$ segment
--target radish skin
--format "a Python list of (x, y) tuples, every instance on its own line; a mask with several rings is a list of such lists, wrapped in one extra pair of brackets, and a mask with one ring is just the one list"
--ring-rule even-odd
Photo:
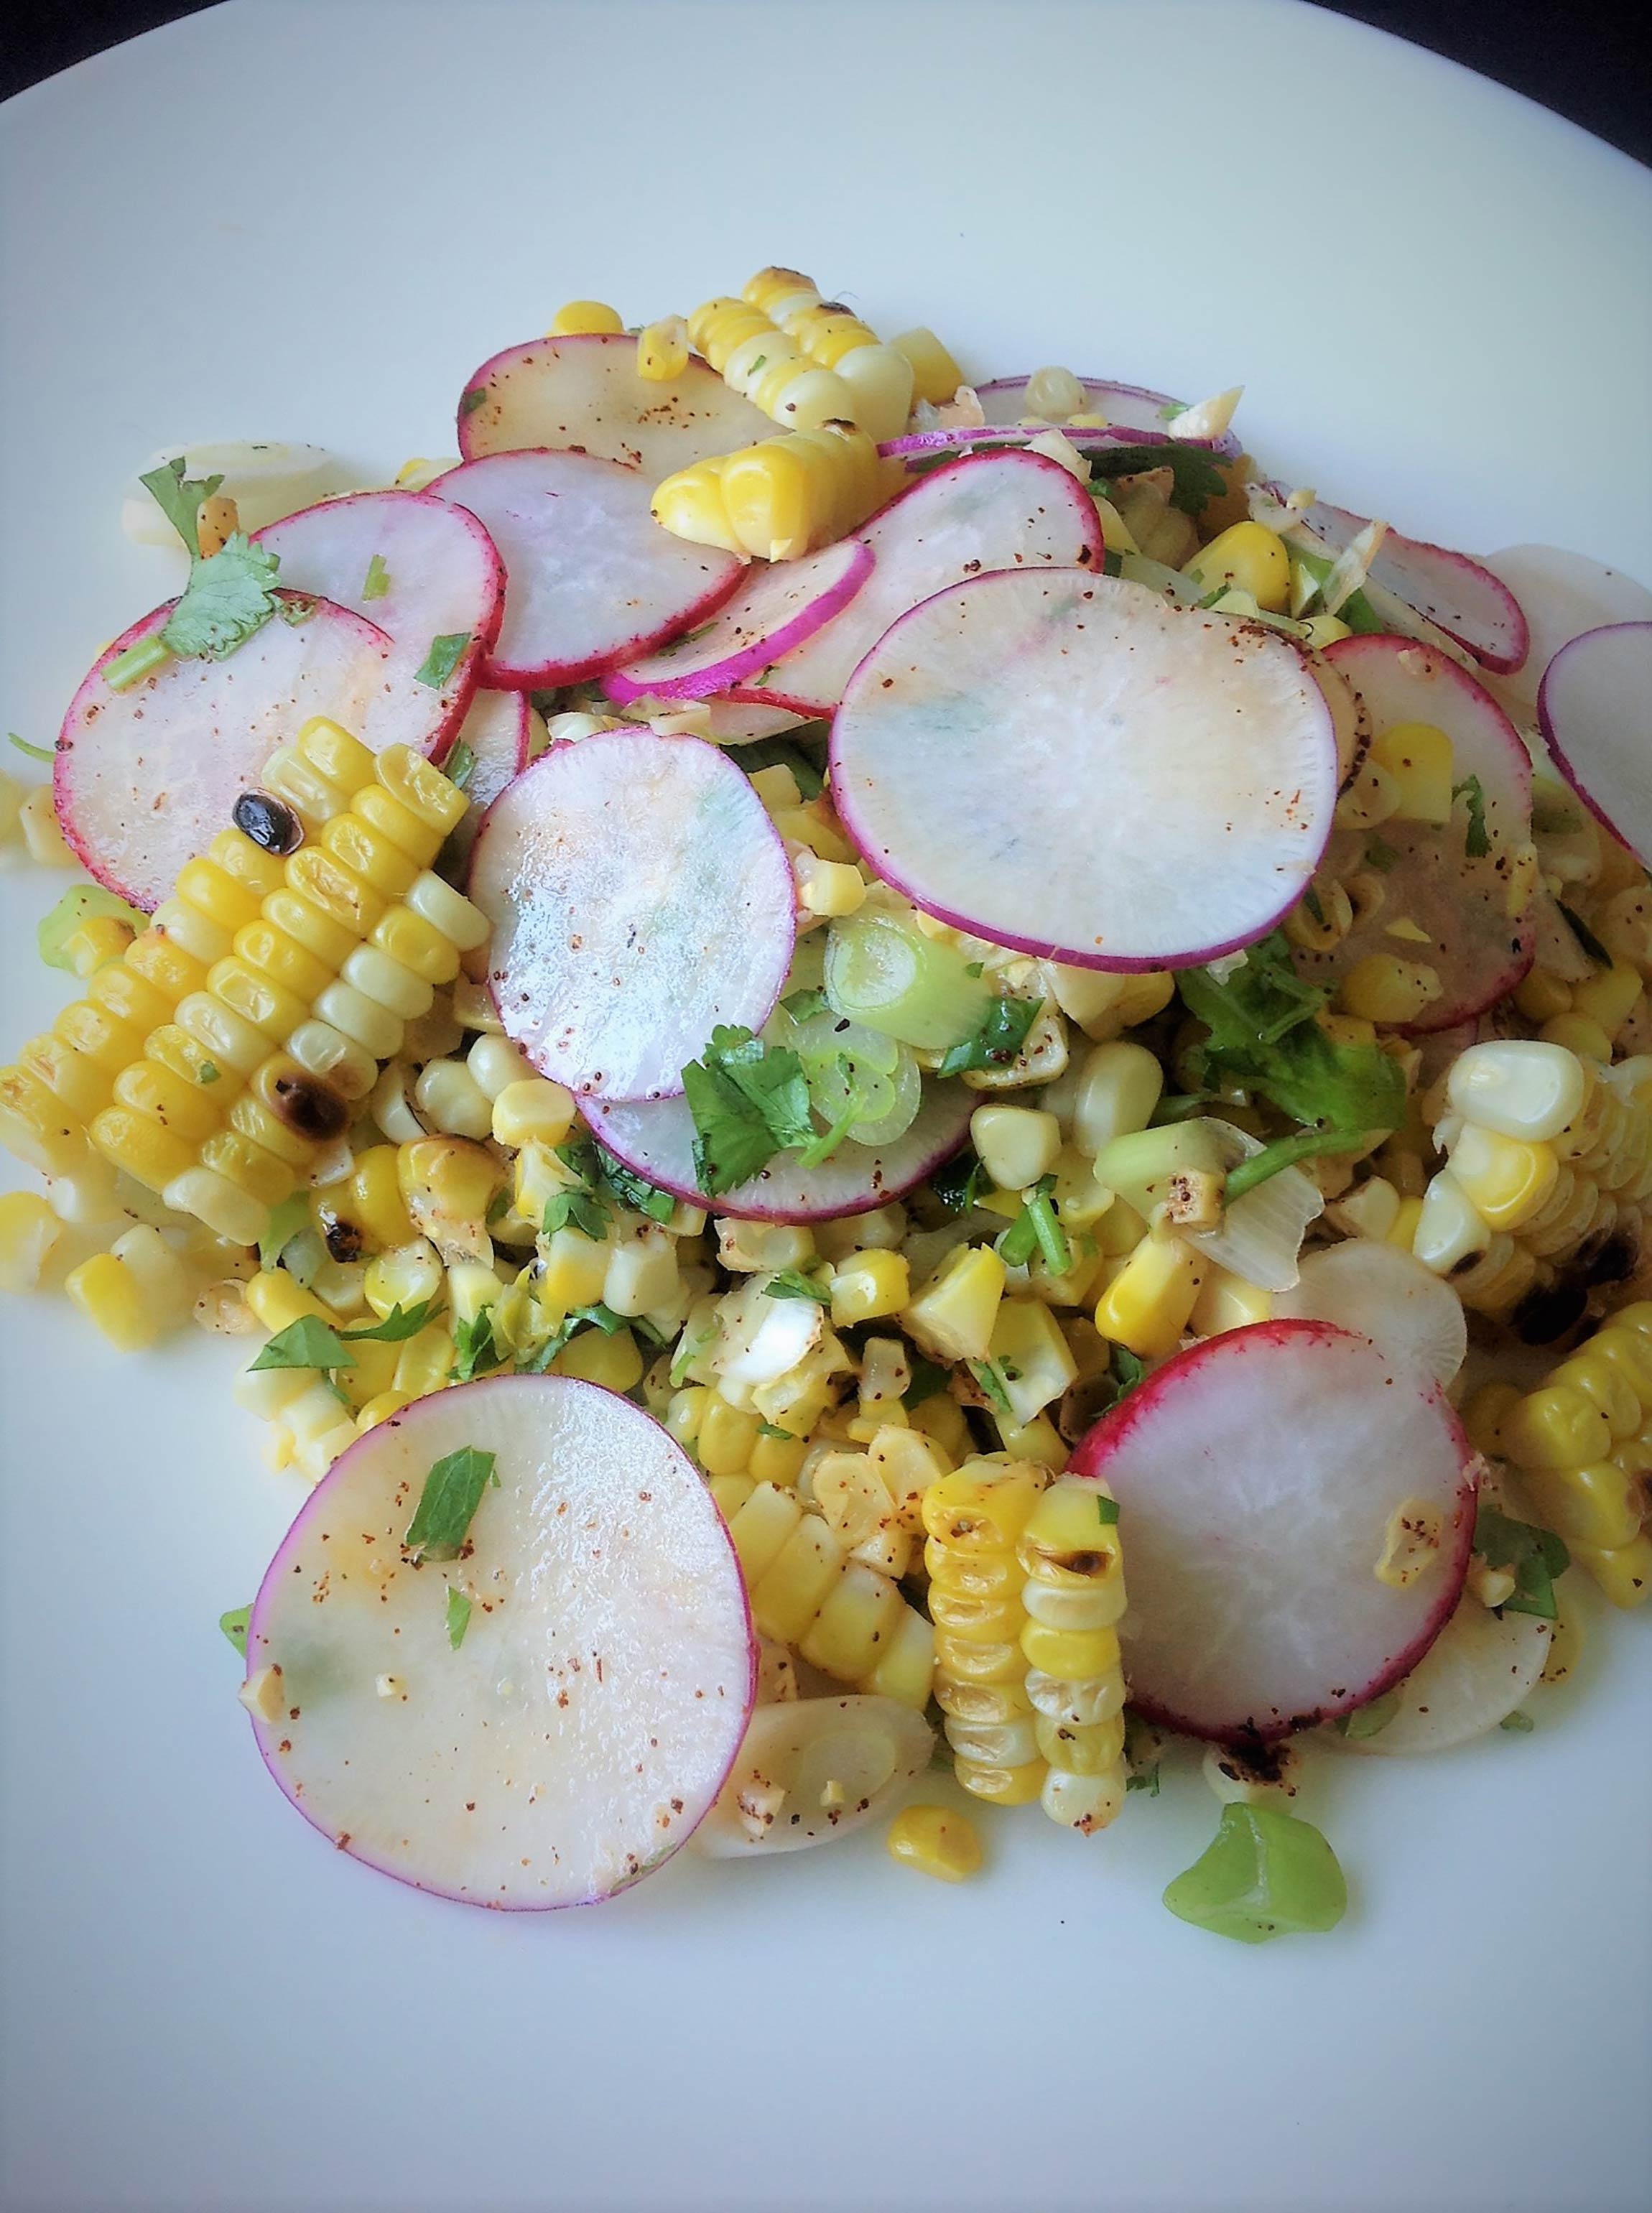
[(1646, 865), (1652, 868), (1652, 620), (1603, 626), (1571, 639), (1556, 654), (1542, 678), (1538, 711), (1545, 740), (1562, 774), (1599, 821)]

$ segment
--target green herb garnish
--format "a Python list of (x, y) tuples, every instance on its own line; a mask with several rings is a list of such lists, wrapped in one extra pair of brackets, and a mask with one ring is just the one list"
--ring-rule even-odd
[(1161, 1795), (1161, 1763), (1155, 1760), (1150, 1766), (1138, 1771), (1132, 1771), (1126, 1778), (1125, 1789), (1127, 1792), (1143, 1791), (1153, 1797)]
[(433, 638), (424, 661), (414, 674), (414, 680), (439, 690), (450, 680), (459, 662), (472, 643), (471, 633), (442, 634)]
[(403, 1540), (403, 1549), (417, 1561), (458, 1558), (467, 1540), (470, 1526), (489, 1481), (498, 1487), (494, 1454), (466, 1445), (435, 1463), (428, 1472), (416, 1511)]
[(221, 1080), (221, 1072), (216, 1064), (209, 1059), (203, 1059), (198, 1065), (198, 1080), (202, 1086), (209, 1086)]
[(942, 1079), (968, 1071), (1009, 1067), (1018, 1058), (1043, 1001), (1021, 997), (995, 997), (974, 1034), (945, 1052), (936, 1072)]
[(1167, 467), (1174, 477), (1169, 503), (1191, 516), (1199, 515), (1210, 497), (1222, 497), (1228, 491), (1227, 480), (1205, 448), (1174, 441), (1156, 443), (1106, 448), (1091, 455), (1093, 470), (1111, 498), (1111, 487), (1118, 479)]
[(659, 1223), (668, 1222), (674, 1213), (677, 1203), (673, 1194), (653, 1185), (598, 1144), (594, 1149), (602, 1181), (622, 1204)]
[(495, 1344), (491, 1307), (482, 1307), (470, 1321), (458, 1320), (454, 1330), (455, 1363), (452, 1371), (453, 1379), (461, 1384), (503, 1364), (508, 1355)]
[(1612, 965), (1612, 957), (1598, 938), (1574, 910), (1564, 903), (1557, 900), (1558, 911), (1573, 933), (1582, 948), (1590, 960), (1603, 966), (1609, 967)]
[(824, 1307), (831, 1305), (831, 1291), (806, 1276), (796, 1267), (777, 1271), (765, 1286), (765, 1295), (778, 1299), (808, 1300)]
[(1386, 874), (1391, 871), (1401, 857), (1398, 850), (1378, 836), (1373, 835), (1368, 839), (1364, 857), (1368, 864), (1380, 873)]
[(486, 403), (488, 393), (486, 387), (473, 387), (466, 390), (462, 395), (459, 406), (459, 412), (461, 419), (468, 417)]
[[(275, 580), (280, 565), (278, 557), (252, 543), (244, 532), (235, 531), (218, 552), (204, 558), (200, 552), (198, 517), (201, 503), (218, 492), (223, 476), (186, 480), (180, 457), (140, 478), (175, 528), (190, 558), (190, 579), (157, 638), (145, 639), (109, 665), (105, 678), (119, 689), (159, 664), (154, 655), (157, 645), (181, 657), (224, 658), (261, 627), (278, 609)], [(143, 654), (148, 666), (139, 666), (133, 656)]]
[(928, 1186), (938, 1202), (948, 1213), (958, 1214), (975, 1207), (982, 1195), (993, 1188), (991, 1181), (972, 1145), (966, 1144), (953, 1158), (931, 1173)]
[(1027, 1194), (1021, 1212), (998, 1241), (997, 1251), (1008, 1266), (1025, 1266), (1035, 1250), (1040, 1253), (1051, 1275), (1065, 1275), (1073, 1265), (1070, 1248), (1051, 1199), (1056, 1180), (1052, 1174), (1041, 1178)]
[(287, 1244), (310, 1223), (311, 1216), (308, 1196), (296, 1191), (271, 1210), (259, 1244), (260, 1265), (266, 1271), (276, 1267)]
[(966, 1364), (996, 1412), (1009, 1421), (1015, 1421), (1014, 1411), (998, 1363), (990, 1359), (968, 1361)]
[(43, 762), (52, 762), (54, 758), (54, 749), (43, 747), (26, 741), (15, 732), (8, 732), (9, 745), (27, 757)]
[(1490, 1567), (1514, 1572), (1516, 1588), (1498, 1610), (1528, 1614), (1551, 1621), (1558, 1619), (1553, 1582), (1570, 1565), (1570, 1552), (1562, 1539), (1549, 1530), (1509, 1517), (1488, 1502), (1481, 1501), (1476, 1515), (1473, 1545)]
[(1517, 1709), (1503, 1718), (1499, 1724), (1500, 1729), (1507, 1733), (1524, 1734), (1532, 1733), (1535, 1726), (1531, 1717), (1523, 1711)]
[(1224, 1201), (1230, 1205), (1283, 1170), (1307, 1159), (1356, 1148), (1365, 1133), (1332, 1128), (1326, 1131), (1307, 1130), (1272, 1141), (1227, 1172), (1224, 1186)]
[(703, 1057), (683, 1070), (686, 1097), (694, 1125), (693, 1156), (698, 1187), (710, 1196), (726, 1192), (757, 1174), (778, 1151), (812, 1145), (816, 1137), (802, 1060), (791, 1048), (765, 1046), (744, 1027), (718, 1026)]
[(313, 1369), (326, 1373), (356, 1365), (348, 1344), (359, 1341), (399, 1342), (415, 1335), (429, 1319), (432, 1302), (426, 1301), (405, 1310), (395, 1304), (388, 1315), (372, 1324), (340, 1332), (315, 1316), (305, 1315), (271, 1338), (250, 1365), (252, 1370)]
[(244, 1606), (224, 1613), (219, 1618), (220, 1630), (240, 1654), (245, 1655), (247, 1643), (251, 1607)]
[(389, 571), (382, 556), (376, 552), (371, 555), (359, 595), (363, 600), (376, 600), (387, 595), (391, 582)]
[(911, 1407), (920, 1405), (931, 1398), (947, 1393), (949, 1374), (946, 1368), (920, 1355), (914, 1355), (910, 1361), (910, 1382), (901, 1399), (902, 1406)]
[(466, 790), (475, 771), (477, 759), (474, 749), (461, 737), (454, 744), (444, 764), (442, 771), (454, 786), (461, 790)]
[(1399, 1693), (1396, 1691), (1388, 1692), (1339, 1717), (1335, 1724), (1339, 1734), (1349, 1740), (1361, 1741), (1378, 1734), (1393, 1718), (1400, 1705)]
[(450, 1584), (447, 1588), (445, 1619), (448, 1638), (451, 1649), (457, 1650), (462, 1643), (472, 1613), (472, 1600), (455, 1587)]
[(608, 1210), (602, 1199), (592, 1192), (581, 1190), (557, 1193), (546, 1203), (541, 1228), (542, 1235), (548, 1237), (571, 1225), (589, 1238), (600, 1241), (605, 1236), (609, 1219)]
[(1472, 775), (1453, 786), (1451, 796), (1454, 801), (1460, 796), (1466, 796), (1467, 804), (1467, 820), (1465, 836), (1465, 852), (1467, 858), (1486, 858), (1491, 853), (1491, 845), (1485, 819), (1485, 797), (1483, 785), (1478, 775)]
[(1119, 1520), (1119, 1509), (1117, 1500), (1104, 1494), (1098, 1494), (1096, 1501), (1099, 1523), (1104, 1527), (1116, 1526)]
[(759, 1436), (782, 1441), (796, 1442), (796, 1434), (765, 1421), (759, 1424)]

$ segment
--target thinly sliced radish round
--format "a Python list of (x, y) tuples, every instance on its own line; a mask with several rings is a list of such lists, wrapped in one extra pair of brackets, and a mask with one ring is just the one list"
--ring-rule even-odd
[(699, 1190), (695, 1179), (692, 1120), (685, 1101), (676, 1098), (655, 1104), (608, 1104), (595, 1100), (582, 1101), (582, 1110), (594, 1133), (612, 1153), (647, 1180), (694, 1204), (714, 1207), (720, 1215), (786, 1222), (834, 1218), (873, 1210), (911, 1190), (962, 1145), (978, 1094), (958, 1082), (926, 1082), (919, 1113), (902, 1137), (875, 1149), (847, 1141), (823, 1164), (806, 1170), (790, 1155), (781, 1155), (750, 1181), (712, 1198)]
[(1525, 545), (1500, 550), (1485, 557), (1485, 565), (1517, 597), (1528, 624), (1531, 649), (1521, 670), (1498, 681), (1496, 689), (1518, 708), (1534, 709), (1539, 683), (1551, 659), (1572, 638), (1602, 625), (1652, 619), (1652, 591), (1637, 579), (1581, 554), (1547, 546)]
[[(1152, 1720), (1198, 1736), (1234, 1742), (1270, 1741), (1369, 1702), (1415, 1667), (1457, 1602), (1472, 1544), (1474, 1459), (1455, 1415), (1436, 1384), (1409, 1363), (1393, 1363), (1368, 1339), (1316, 1321), (1282, 1320), (1227, 1332), (1173, 1358), (1084, 1437), (1071, 1463), (1077, 1473), (1106, 1479), (1118, 1500), (1131, 1601), (1120, 1629), (1131, 1698)], [(1439, 1545), (1413, 1579), (1399, 1588), (1376, 1573), (1400, 1515), (1436, 1518)]]
[(1461, 1302), (1448, 1283), (1406, 1252), (1373, 1238), (1359, 1237), (1303, 1256), (1296, 1285), (1274, 1297), (1274, 1314), (1280, 1318), (1320, 1320), (1371, 1338), (1390, 1359), (1414, 1361), (1439, 1384), (1448, 1385), (1461, 1368), (1467, 1349), (1466, 1320)]
[[(1082, 412), (1105, 415), (1110, 428), (1147, 442), (1167, 436), (1166, 424), (1186, 405), (1162, 393), (1111, 380), (1080, 377), (1086, 401)], [(975, 388), (988, 424), (1017, 424), (1027, 414), (1025, 399), (1028, 375), (995, 379)], [(1238, 437), (1231, 430), (1215, 441), (1186, 440), (1182, 442), (1208, 444), (1216, 454), (1237, 454), (1241, 449)]]
[(533, 714), (527, 693), (478, 689), (454, 741), (454, 753), (461, 746), (468, 747), (474, 759), (465, 788), (470, 807), (452, 834), (461, 859), (468, 859), (485, 811), (528, 762)]
[(886, 1697), (859, 1695), (793, 1700), (757, 1708), (720, 1796), (695, 1833), (692, 1849), (714, 1858), (788, 1852), (832, 1841), (885, 1817), (905, 1787), (930, 1765), (935, 1734), (913, 1709)]
[[(1369, 568), (1370, 578), (1460, 643), (1487, 668), (1503, 675), (1519, 669), (1527, 659), (1531, 643), (1525, 613), (1518, 600), (1492, 569), (1465, 554), (1405, 536), (1390, 528)], [(1339, 552), (1369, 525), (1369, 519), (1318, 500), (1301, 511), (1298, 521), (1334, 555)]]
[(643, 379), (637, 371), (637, 338), (619, 333), (546, 338), (508, 349), (485, 363), (469, 379), (458, 406), (460, 452), (467, 461), (503, 451), (540, 448), (584, 453), (641, 470), (651, 485), (678, 470), (773, 436), (775, 424), (698, 358), (692, 356), (681, 376), (667, 384)]
[[(538, 1910), (603, 1899), (657, 1868), (686, 1840), (716, 1800), (741, 1744), (754, 1697), (756, 1655), (740, 1569), (724, 1525), (698, 1472), (660, 1424), (622, 1397), (570, 1377), (503, 1375), (430, 1395), (376, 1425), (343, 1454), (300, 1512), (265, 1576), (247, 1626), (248, 1679), (279, 1668), (267, 1720), (255, 1709), (254, 1732), (269, 1771), (293, 1805), (338, 1849), (415, 1887), (496, 1910)], [(412, 1563), (404, 1541), (433, 1466), (466, 1449), (493, 1457), (460, 1558)]]
[(1334, 730), (1326, 699), (1295, 647), (1269, 629), (1170, 605), (1144, 586), (1076, 570), (1033, 570), (982, 576), (939, 594), (896, 623), (856, 669), (832, 732), (834, 802), (850, 834), (875, 871), (938, 918), (1005, 946), (1079, 965), (1131, 972), (1204, 962), (1253, 942), (1287, 913), (1313, 875), (1331, 827), (1338, 778)]
[(617, 463), (572, 452), (523, 451), (500, 454), (465, 464), (432, 482), (430, 492), (476, 515), (500, 551), (508, 576), (503, 620), (485, 671), (485, 681), (497, 687), (528, 689), (575, 681), (635, 656), (706, 616), (739, 586), (745, 564), (734, 555), (687, 542), (662, 529), (650, 515), (651, 479)]
[(1398, 1709), (1373, 1735), (1338, 1740), (1345, 1749), (1364, 1754), (1402, 1756), (1453, 1749), (1497, 1727), (1519, 1708), (1539, 1680), (1553, 1640), (1551, 1623), (1532, 1615), (1494, 1613), (1469, 1594), (1463, 1596), (1422, 1661), (1397, 1686)]
[(799, 728), (810, 718), (789, 710), (747, 703), (735, 698), (712, 698), (703, 703), (710, 711), (709, 735), (715, 742), (729, 746), (753, 742)]
[(764, 671), (760, 680), (734, 687), (738, 696), (814, 715), (835, 710), (857, 664), (898, 618), (946, 587), (991, 570), (1042, 566), (1101, 569), (1104, 546), (1094, 503), (1070, 474), (1046, 457), (1017, 450), (975, 454), (935, 471), (887, 505), (861, 533), (875, 559), (874, 572), (849, 606), (815, 636)]
[[(907, 433), (879, 445), (881, 456), (915, 464), (929, 457), (1025, 448), (1041, 432), (1039, 425), (957, 426)], [(1101, 454), (1109, 448), (1179, 443), (1201, 445), (1206, 442), (1193, 440), (1173, 441), (1164, 430), (1045, 424), (1041, 430), (1059, 429), (1076, 450), (1088, 454)]]
[[(465, 716), (487, 651), (497, 635), (504, 603), (505, 575), (492, 540), (472, 515), (427, 493), (391, 490), (354, 494), (300, 510), (259, 533), (259, 542), (280, 558), (282, 584), (327, 598), (371, 621), (391, 639), (390, 668), (357, 735), (375, 751), (395, 742), (440, 759)], [(469, 639), (440, 685), (419, 679), (436, 639)]]
[(95, 879), (147, 913), (168, 896), (180, 869), (229, 823), (236, 798), (258, 783), (269, 753), (314, 716), (325, 716), (357, 730), (385, 684), (393, 647), (381, 631), (321, 599), (301, 621), (271, 619), (223, 660), (174, 659), (125, 691), (111, 691), (102, 672), (118, 655), (164, 629), (174, 602), (152, 611), (107, 647), (78, 688), (63, 722), (54, 759), (55, 803), (69, 843)]
[(627, 728), (555, 745), (505, 790), (484, 820), (471, 868), (470, 893), (491, 923), (489, 984), (506, 1031), (544, 1074), (581, 1093), (624, 1100), (680, 1095), (683, 1067), (700, 1055), (720, 1023), (762, 1027), (784, 982), (795, 942), (795, 885), (785, 848), (747, 778), (720, 750), (701, 741)]
[[(1417, 1036), (1454, 1027), (1477, 1015), (1515, 987), (1532, 963), (1533, 941), (1528, 900), (1511, 918), (1508, 909), (1513, 855), (1530, 839), (1532, 762), (1517, 733), (1489, 692), (1443, 652), (1424, 644), (1389, 636), (1354, 636), (1326, 648), (1323, 660), (1355, 687), (1377, 738), (1399, 724), (1421, 723), (1443, 729), (1453, 743), (1454, 783), (1478, 778), (1490, 851), (1477, 858), (1467, 851), (1469, 832), (1460, 818), (1446, 826), (1389, 820), (1374, 832), (1338, 827), (1324, 858), (1325, 875), (1342, 883), (1361, 876), (1371, 892), (1348, 934), (1327, 953), (1294, 949), (1295, 966), (1310, 981), (1333, 983), (1370, 954), (1389, 954), (1432, 967), (1442, 980), (1442, 995), (1402, 1029)], [(1390, 925), (1409, 922), (1425, 933), (1426, 942), (1394, 936)]]
[(841, 540), (800, 560), (753, 568), (749, 578), (701, 629), (605, 677), (602, 686), (611, 698), (624, 704), (647, 696), (692, 700), (722, 693), (753, 677), (811, 637), (849, 605), (871, 573), (875, 555), (863, 540)]
[(1583, 633), (1564, 646), (1551, 661), (1540, 682), (1539, 713), (1545, 738), (1560, 771), (1598, 820), (1648, 866), (1652, 866), (1652, 621), (1611, 625)]

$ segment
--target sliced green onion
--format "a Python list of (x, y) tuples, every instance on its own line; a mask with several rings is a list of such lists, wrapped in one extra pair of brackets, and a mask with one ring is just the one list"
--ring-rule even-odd
[(164, 665), (172, 656), (170, 649), (158, 635), (140, 641), (111, 661), (103, 671), (106, 683), (112, 691), (120, 692), (133, 686)]
[(993, 994), (955, 947), (928, 936), (889, 911), (874, 907), (832, 924), (827, 940), (825, 985), (831, 1003), (839, 1015), (921, 1051), (942, 1051), (969, 1038), (979, 1029)]

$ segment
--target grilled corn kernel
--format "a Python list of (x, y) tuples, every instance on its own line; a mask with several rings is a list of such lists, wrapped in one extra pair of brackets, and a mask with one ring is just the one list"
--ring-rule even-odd
[(999, 1189), (1018, 1192), (1032, 1185), (1052, 1168), (1061, 1147), (1061, 1128), (1056, 1116), (1042, 1110), (993, 1103), (976, 1108), (971, 1117), (970, 1137), (986, 1173)]
[(1582, 1014), (1567, 1012), (1547, 1021), (1541, 1027), (1539, 1036), (1542, 1041), (1564, 1049), (1584, 1060), (1607, 1065), (1612, 1058), (1612, 1042), (1610, 1034), (1598, 1021)]
[(1192, 578), (1205, 594), (1225, 582), (1249, 594), (1263, 611), (1283, 613), (1289, 603), (1291, 576), (1289, 554), (1282, 539), (1263, 524), (1247, 520), (1230, 526), (1203, 548), (1185, 565), (1183, 573)]
[(93, 1256), (69, 1272), (64, 1287), (73, 1302), (117, 1350), (131, 1352), (145, 1350), (156, 1342), (168, 1326), (166, 1316), (155, 1309), (146, 1286), (126, 1264), (110, 1252)]
[(65, 839), (54, 808), (52, 789), (48, 783), (31, 788), (19, 805), (16, 820), (29, 857), (38, 866), (73, 869), (79, 865)]
[(492, 1133), (492, 1104), (463, 1060), (437, 1059), (428, 1064), (419, 1073), (413, 1094), (419, 1115), (429, 1125), (448, 1134), (481, 1140)]
[(981, 1848), (977, 1832), (965, 1814), (934, 1805), (911, 1805), (898, 1814), (887, 1835), (887, 1849), (896, 1861), (943, 1881), (961, 1882), (979, 1870), (982, 1862)]
[(831, 1281), (831, 1320), (837, 1328), (899, 1314), (910, 1298), (909, 1265), (904, 1256), (896, 1252), (877, 1249), (852, 1253), (833, 1267)]
[(689, 356), (686, 326), (681, 317), (671, 317), (645, 326), (637, 338), (637, 373), (646, 381), (671, 382), (682, 376), (687, 366)]

